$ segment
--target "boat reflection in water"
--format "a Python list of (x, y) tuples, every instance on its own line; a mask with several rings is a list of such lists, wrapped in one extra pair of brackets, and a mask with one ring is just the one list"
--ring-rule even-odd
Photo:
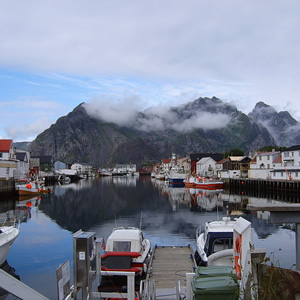
[(275, 263), (280, 260), (280, 267), (291, 268), (295, 261), (295, 232), (285, 226), (272, 224), (268, 220), (268, 215), (245, 214), (247, 202), (260, 201), (271, 201), (266, 199), (225, 191), (203, 191), (199, 189), (188, 189), (181, 187), (173, 187), (163, 181), (153, 179), (149, 176), (123, 176), (122, 178), (110, 177), (82, 180), (74, 184), (54, 185), (52, 194), (42, 195), (40, 199), (36, 198), (29, 201), (11, 199), (9, 203), (0, 202), (4, 214), (8, 213), (15, 217), (17, 213), (21, 221), (21, 233), (15, 241), (7, 259), (14, 266), (24, 283), (51, 299), (57, 299), (55, 271), (59, 265), (69, 260), (72, 275), (73, 247), (72, 234), (81, 229), (87, 232), (95, 232), (97, 237), (103, 237), (106, 241), (113, 228), (130, 226), (140, 228), (141, 211), (143, 215), (142, 229), (152, 245), (165, 246), (183, 246), (190, 245), (196, 251), (196, 242), (195, 233), (197, 228), (209, 221), (221, 219), (226, 216), (227, 206), (230, 212), (235, 211), (240, 211), (246, 219), (251, 222), (253, 230), (253, 240), (255, 248), (265, 248), (268, 256)]

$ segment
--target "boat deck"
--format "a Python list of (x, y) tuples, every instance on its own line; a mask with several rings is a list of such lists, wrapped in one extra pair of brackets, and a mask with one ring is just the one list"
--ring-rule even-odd
[(152, 261), (150, 264), (150, 271), (147, 276), (147, 278), (155, 279), (155, 285), (157, 292), (162, 291), (170, 291), (176, 289), (177, 281), (180, 280), (181, 287), (185, 288), (186, 284), (186, 273), (193, 273), (196, 266), (193, 254), (193, 250), (191, 246), (162, 246), (158, 247), (156, 246), (153, 251)]

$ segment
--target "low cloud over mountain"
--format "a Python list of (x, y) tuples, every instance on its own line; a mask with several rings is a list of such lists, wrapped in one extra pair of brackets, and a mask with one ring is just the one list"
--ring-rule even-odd
[(217, 106), (224, 107), (224, 104), (217, 101), (216, 98), (210, 101), (216, 106), (213, 111), (207, 111), (198, 107), (197, 111), (193, 105), (183, 105), (177, 108), (162, 106), (149, 107), (146, 110), (140, 111), (140, 106), (139, 99), (135, 98), (128, 98), (117, 102), (108, 102), (106, 98), (105, 100), (96, 99), (89, 103), (83, 105), (90, 116), (98, 119), (104, 122), (110, 123), (114, 123), (120, 126), (124, 126), (143, 131), (158, 131), (171, 129), (180, 132), (190, 132), (197, 129), (208, 130), (220, 129), (225, 127), (231, 122), (231, 115), (217, 110)]

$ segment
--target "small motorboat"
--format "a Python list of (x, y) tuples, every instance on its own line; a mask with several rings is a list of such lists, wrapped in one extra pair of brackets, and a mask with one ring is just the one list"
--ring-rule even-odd
[(151, 245), (150, 241), (146, 238), (141, 230), (135, 227), (115, 227), (112, 232), (108, 238), (105, 248), (105, 254), (101, 256), (102, 264), (101, 269), (104, 271), (125, 271), (134, 272), (138, 275), (142, 275), (146, 274), (148, 266), (151, 256)]
[[(208, 262), (211, 261), (210, 256), (215, 257), (220, 260), (220, 259), (224, 259), (223, 263), (219, 260), (218, 265), (228, 265), (233, 257), (233, 253), (231, 249), (233, 248), (233, 227), (236, 222), (231, 220), (229, 216), (225, 216), (227, 217), (223, 217), (221, 221), (206, 222), (205, 227), (201, 226), (197, 228), (196, 233), (196, 243), (197, 249), (195, 252), (195, 259), (198, 265), (204, 266), (208, 265)], [(221, 253), (226, 254), (226, 257), (221, 255)], [(218, 255), (214, 254), (218, 252)]]
[(5, 262), (9, 253), (11, 247), (13, 243), (19, 234), (20, 230), (19, 230), (18, 226), (14, 225), (11, 225), (7, 226), (0, 226), (0, 266)]
[(45, 187), (43, 182), (35, 181), (31, 181), (33, 182), (21, 183), (16, 183), (15, 187), (16, 191), (19, 196), (33, 196), (38, 195), (42, 193), (47, 194), (52, 193), (52, 189), (48, 188)]

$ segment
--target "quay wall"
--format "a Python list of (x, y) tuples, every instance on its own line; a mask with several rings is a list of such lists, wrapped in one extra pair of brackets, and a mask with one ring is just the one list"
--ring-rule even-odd
[(7, 180), (0, 180), (0, 194), (14, 194), (15, 192), (15, 180), (11, 179)]
[(229, 185), (230, 187), (234, 187), (246, 189), (268, 190), (281, 190), (290, 191), (295, 190), (300, 191), (300, 181), (289, 180), (275, 180), (259, 179), (237, 178), (233, 179), (227, 179), (225, 183), (225, 185)]
[(224, 188), (229, 190), (233, 194), (239, 194), (251, 196), (256, 197), (271, 198), (277, 200), (300, 203), (300, 181), (290, 180), (275, 180), (259, 179), (237, 178), (234, 179), (227, 179), (224, 183)]

